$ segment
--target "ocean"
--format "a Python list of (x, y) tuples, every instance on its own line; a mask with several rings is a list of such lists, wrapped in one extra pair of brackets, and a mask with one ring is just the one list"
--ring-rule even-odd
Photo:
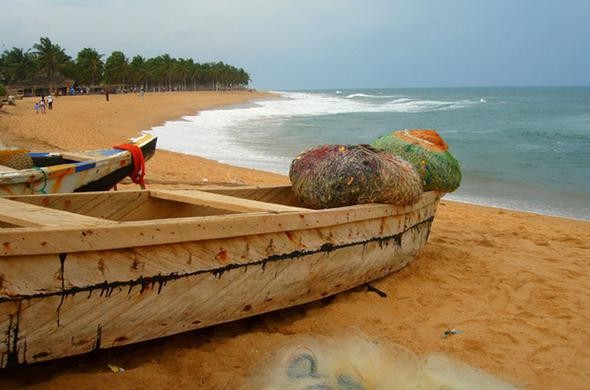
[(149, 131), (157, 135), (159, 148), (202, 156), (230, 164), (288, 174), (290, 163), (299, 152), (321, 144), (343, 144), (370, 143), (376, 138), (393, 130), (419, 128), (436, 129), (450, 146), (450, 150), (461, 163), (463, 180), (460, 188), (446, 198), (465, 202), (567, 217), (590, 220), (590, 87), (496, 87), (492, 88), (439, 88), (279, 91), (280, 98), (206, 111), (155, 127)]

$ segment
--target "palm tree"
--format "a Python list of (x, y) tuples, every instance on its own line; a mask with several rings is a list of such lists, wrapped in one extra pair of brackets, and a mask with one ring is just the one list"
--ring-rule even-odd
[(251, 80), (250, 76), (243, 68), (239, 68), (238, 71), (238, 82), (242, 87), (246, 87), (249, 83)]
[(218, 62), (216, 63), (212, 63), (209, 72), (210, 81), (212, 81), (214, 90), (218, 90), (219, 89), (222, 76), (222, 73), (226, 65), (222, 62)]
[(244, 88), (250, 82), (250, 75), (243, 69), (222, 62), (208, 63), (197, 63), (191, 58), (173, 58), (167, 53), (147, 60), (138, 54), (130, 62), (122, 51), (114, 51), (103, 63), (103, 56), (92, 48), (84, 48), (77, 53), (76, 62), (72, 60), (59, 45), (52, 43), (49, 38), (42, 36), (32, 52), (17, 48), (6, 51), (0, 55), (0, 82), (10, 84), (31, 82), (39, 84), (55, 84), (64, 81), (63, 76), (73, 78), (82, 84), (95, 85), (101, 81), (112, 84), (118, 84), (124, 88), (129, 84), (136, 86), (142, 85), (147, 89), (148, 85), (159, 90), (181, 90), (205, 88), (212, 89), (223, 89)]
[(34, 78), (37, 68), (35, 61), (35, 57), (29, 50), (25, 51), (20, 48), (13, 47), (10, 51), (5, 51), (2, 55), (0, 61), (0, 74), (2, 74), (7, 84), (12, 84), (25, 81), (28, 81)]
[(193, 69), (195, 65), (193, 59), (186, 59), (180, 58), (177, 60), (175, 72), (178, 80), (181, 85), (183, 91), (187, 89), (187, 80), (189, 80), (192, 74)]
[(106, 82), (111, 84), (115, 83), (120, 84), (124, 87), (126, 82), (126, 78), (128, 74), (129, 69), (129, 65), (128, 60), (125, 56), (121, 51), (114, 51), (109, 57), (106, 61), (105, 66), (104, 77)]
[(88, 85), (95, 85), (102, 79), (104, 68), (104, 64), (102, 60), (103, 55), (99, 54), (95, 49), (89, 48), (84, 48), (78, 52), (76, 63), (77, 72), (79, 76), (79, 82)]
[(46, 77), (51, 80), (56, 74), (61, 73), (71, 59), (59, 45), (52, 43), (50, 39), (46, 37), (41, 37), (39, 43), (35, 44), (34, 47), (37, 60), (41, 71), (45, 73)]
[(162, 61), (160, 57), (150, 58), (150, 59), (146, 60), (146, 66), (149, 72), (149, 77), (151, 84), (155, 87), (160, 91), (162, 87), (164, 77), (162, 71)]
[(151, 76), (151, 72), (145, 59), (142, 56), (138, 55), (131, 60), (129, 67), (129, 74), (130, 80), (134, 83), (142, 85), (147, 91), (149, 81)]
[(161, 73), (165, 78), (167, 85), (167, 90), (170, 91), (172, 90), (172, 78), (174, 73), (175, 63), (175, 59), (171, 58), (169, 54), (165, 54), (160, 56), (159, 55), (160, 61)]
[(203, 70), (202, 65), (198, 63), (194, 63), (194, 64), (192, 68), (190, 78), (193, 84), (193, 90), (197, 90), (198, 86), (202, 85), (203, 75)]

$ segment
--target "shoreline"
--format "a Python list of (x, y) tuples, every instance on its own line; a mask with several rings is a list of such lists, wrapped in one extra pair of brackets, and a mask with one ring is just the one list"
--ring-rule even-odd
[[(317, 145), (324, 142), (337, 143), (349, 135), (335, 133), (337, 127), (347, 128), (345, 123), (335, 126), (319, 122), (325, 135), (313, 134), (314, 116), (322, 115), (318, 112), (327, 101), (319, 95), (308, 94), (312, 97), (297, 101), (264, 101), (256, 105), (244, 104), (232, 105), (196, 116), (183, 117), (189, 122), (174, 120), (153, 128), (150, 133), (159, 135), (161, 147), (173, 151), (183, 152), (250, 169), (260, 169), (288, 176), (289, 164), (294, 156), (311, 145), (314, 139)], [(449, 194), (449, 198), (472, 204), (530, 212), (537, 214), (590, 221), (589, 194), (583, 190), (586, 186), (582, 184), (577, 191), (571, 189), (565, 190), (525, 180), (515, 180), (490, 173), (487, 177), (476, 174), (471, 160), (470, 171), (466, 165), (462, 185), (457, 192)], [(221, 149), (209, 146), (208, 140), (228, 146)], [(353, 99), (339, 99), (340, 104), (353, 104)], [(338, 116), (329, 122), (337, 123), (345, 117)], [(363, 142), (370, 137), (361, 130)], [(334, 104), (325, 106), (334, 111)], [(514, 177), (520, 176), (515, 170)], [(316, 103), (321, 105), (312, 109)]]
[[(236, 165), (197, 155), (158, 148), (156, 155), (147, 165), (146, 183), (152, 181), (155, 185), (178, 186), (200, 186), (212, 183), (221, 184), (277, 185), (289, 183), (288, 175), (262, 169)], [(118, 142), (112, 141), (113, 145), (142, 134), (169, 121), (180, 121), (185, 116), (198, 115), (199, 112), (214, 109), (229, 109), (233, 106), (246, 106), (258, 100), (281, 99), (280, 92), (266, 92), (226, 91), (222, 92), (201, 91), (197, 92), (164, 92), (146, 93), (143, 99), (136, 93), (111, 95), (111, 101), (122, 100), (134, 100), (144, 103), (154, 98), (160, 102), (164, 101), (164, 106), (154, 114), (137, 117), (137, 104), (133, 109), (135, 129), (125, 130), (121, 124), (105, 132), (109, 135), (113, 134), (121, 136)], [(60, 146), (38, 138), (28, 133), (16, 135), (6, 134), (0, 119), (0, 131), (3, 135), (1, 142), (6, 135), (7, 143), (44, 151), (54, 151), (53, 147)], [(574, 221), (590, 222), (589, 218), (576, 218), (569, 215), (552, 214), (540, 211), (514, 208), (488, 203), (473, 201), (466, 199), (445, 199), (448, 201), (502, 210), (526, 213), (548, 217), (561, 218)], [(174, 172), (167, 160), (173, 160), (174, 165), (181, 165), (191, 160), (198, 160), (199, 164), (204, 165), (211, 174), (196, 175), (192, 180), (185, 173), (182, 180), (167, 180), (163, 178)], [(56, 106), (64, 99), (82, 99), (93, 98), (93, 104), (99, 103), (104, 99), (103, 95), (89, 95), (87, 96), (62, 96), (56, 102)], [(103, 148), (109, 144), (95, 142), (83, 148), (60, 148), (68, 151)], [(173, 103), (165, 102), (166, 98), (179, 95), (186, 97)], [(201, 98), (206, 97), (208, 101), (189, 102), (192, 96)], [(18, 102), (32, 105), (35, 99), (25, 98)], [(108, 122), (101, 127), (112, 127), (113, 123)], [(15, 110), (18, 115), (23, 115), (23, 110)], [(98, 128), (99, 133), (105, 129)], [(6, 112), (8, 106), (4, 106)], [(166, 170), (160, 166), (166, 166)]]
[[(102, 95), (72, 96), (59, 97), (54, 103), (54, 109), (45, 115), (35, 114), (32, 108), (35, 99), (27, 98), (18, 101), (16, 106), (4, 106), (0, 115), (0, 141), (10, 145), (21, 146), (34, 150), (47, 151), (63, 150), (74, 151), (105, 148), (124, 142), (161, 123), (212, 108), (274, 96), (264, 92), (204, 92), (146, 93), (143, 99), (137, 94), (111, 95), (109, 103)], [(225, 182), (233, 184), (285, 184), (289, 181), (282, 175), (256, 170), (232, 166), (201, 157), (159, 149), (155, 155), (146, 165), (146, 179), (165, 182), (170, 179), (203, 183), (210, 182)]]
[(467, 200), (449, 199), (447, 197), (446, 201), (451, 202), (468, 205), (500, 210), (500, 211), (521, 213), (526, 214), (530, 214), (533, 216), (555, 218), (573, 221), (590, 223), (590, 219), (579, 218), (575, 218), (570, 216), (564, 216), (562, 215), (545, 213), (526, 210), (500, 206), (489, 204), (473, 202)]
[[(587, 298), (590, 293), (590, 248), (587, 243), (590, 232), (590, 222), (460, 202), (442, 198), (429, 240), (423, 253), (405, 268), (370, 284), (388, 295), (382, 298), (362, 286), (317, 302), (195, 331), (88, 355), (0, 371), (0, 387), (5, 388), (179, 388), (241, 388), (258, 363), (279, 345), (299, 335), (337, 337), (350, 328), (360, 328), (373, 340), (401, 345), (421, 355), (438, 352), (519, 385), (537, 387), (582, 389), (586, 386), (590, 355), (585, 346), (590, 340), (590, 305)], [(60, 97), (56, 102), (54, 111), (44, 117), (36, 116), (27, 100), (17, 101), (17, 107), (5, 106), (0, 111), (0, 134), (13, 134), (14, 139), (47, 147), (61, 143), (64, 149), (77, 150), (107, 147), (145, 130), (140, 123), (168, 115), (168, 120), (180, 117), (176, 113), (185, 107), (195, 113), (214, 101), (249, 100), (250, 95), (223, 96), (226, 100), (204, 93), (169, 93), (155, 96), (147, 93), (143, 105), (137, 95), (112, 95), (112, 105), (105, 107), (103, 96)], [(288, 184), (287, 176), (237, 167), (190, 155), (160, 150), (146, 165), (148, 188), (186, 188), (214, 183), (263, 185)], [(448, 328), (464, 332), (445, 339), (440, 337)], [(126, 372), (112, 373), (107, 364), (123, 367)], [(125, 189), (137, 189), (136, 185), (125, 185)], [(140, 125), (132, 130), (132, 122)]]

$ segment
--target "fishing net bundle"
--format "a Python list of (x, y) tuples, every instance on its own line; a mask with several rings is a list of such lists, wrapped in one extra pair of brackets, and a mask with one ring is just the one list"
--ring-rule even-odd
[(515, 386), (491, 375), (482, 370), (449, 358), (441, 354), (432, 354), (422, 358), (404, 347), (394, 343), (373, 340), (363, 333), (359, 331), (330, 337), (321, 336), (293, 338), (273, 352), (271, 357), (264, 361), (258, 363), (254, 373), (241, 388), (248, 389), (271, 389), (300, 390), (323, 389), (346, 390), (389, 390), (393, 389), (424, 390), (454, 389), (463, 390), (477, 389), (488, 390), (516, 390)]
[(33, 161), (28, 152), (28, 150), (20, 148), (0, 148), (0, 165), (8, 167), (19, 170), (24, 169), (29, 169), (34, 167)]
[(411, 164), (386, 152), (377, 150), (367, 145), (323, 145), (309, 150), (298, 155), (293, 161), (290, 168), (289, 176), (291, 180), (293, 191), (300, 201), (309, 207), (316, 208), (328, 208), (367, 203), (387, 203), (399, 205), (408, 205), (416, 202), (422, 194), (421, 180)]
[(449, 151), (446, 143), (435, 130), (402, 130), (390, 133), (379, 138), (372, 143), (373, 147), (384, 150), (409, 162), (415, 167), (422, 179), (424, 192), (434, 190), (444, 192), (452, 192), (459, 187), (461, 180), (460, 164)]

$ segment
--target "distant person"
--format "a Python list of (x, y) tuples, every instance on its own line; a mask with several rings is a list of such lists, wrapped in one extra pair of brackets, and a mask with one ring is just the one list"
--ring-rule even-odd
[(34, 107), (36, 114), (39, 114), (40, 106), (39, 107), (39, 102), (36, 102)]
[(53, 97), (50, 93), (47, 97), (47, 101), (48, 109), (51, 110), (53, 109)]
[(46, 114), (46, 104), (44, 98), (44, 97), (40, 100), (39, 105), (41, 113), (42, 114)]
[(105, 95), (107, 103), (109, 100), (109, 91), (107, 90), (105, 90)]

